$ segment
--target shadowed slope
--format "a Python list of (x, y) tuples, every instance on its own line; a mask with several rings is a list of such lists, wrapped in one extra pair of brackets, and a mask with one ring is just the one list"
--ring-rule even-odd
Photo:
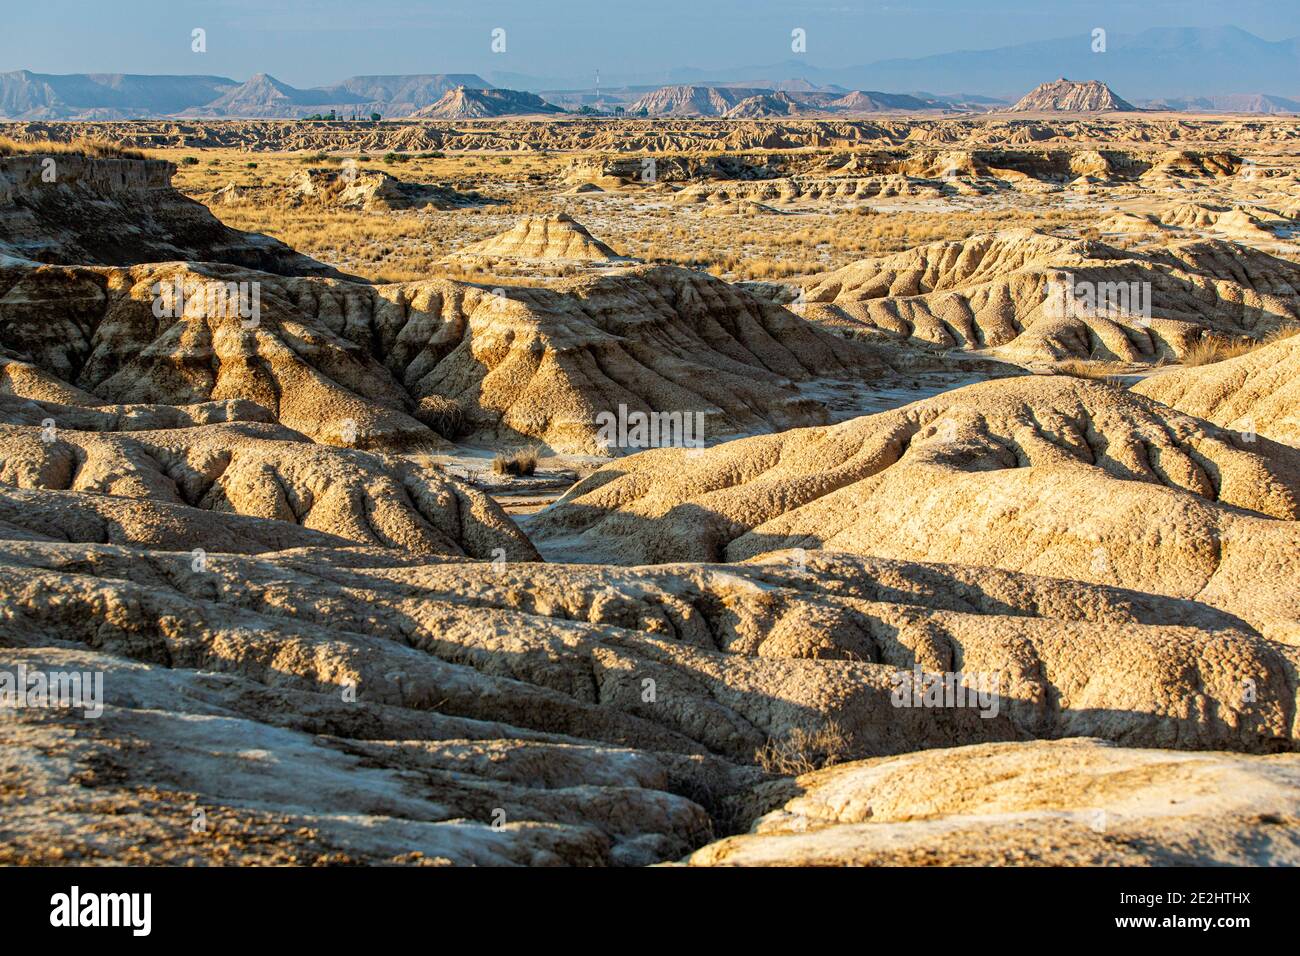
[(1104, 384), (1059, 377), (1031, 377), (968, 386), (909, 406), (831, 426), (731, 442), (688, 459), (680, 450), (653, 450), (604, 467), (524, 525), (543, 553), (632, 564), (650, 561), (740, 559), (779, 549), (824, 547), (909, 560), (939, 560), (1114, 584), (1208, 601), (1300, 642), (1300, 598), (1275, 584), (1300, 572), (1300, 453), (1269, 441), (1243, 445), (1235, 435)]
[[(214, 400), (248, 399), (269, 409), (279, 423), (321, 442), (391, 450), (438, 446), (437, 428), (451, 438), (544, 441), (560, 450), (601, 452), (597, 416), (619, 410), (701, 413), (709, 436), (768, 430), (826, 421), (825, 408), (801, 396), (793, 383), (823, 377), (857, 381), (889, 368), (866, 347), (843, 342), (774, 304), (706, 275), (669, 267), (642, 267), (544, 289), (490, 289), (442, 279), (374, 287), (317, 279), (287, 279), (214, 265), (161, 264), (124, 269), (0, 267), (0, 362), (7, 389), (25, 397), (62, 402), (184, 405)], [(178, 284), (201, 291), (234, 283), (256, 284), (261, 310), (256, 322), (212, 311), (203, 295), (188, 293), (182, 315), (158, 317), (156, 296)]]

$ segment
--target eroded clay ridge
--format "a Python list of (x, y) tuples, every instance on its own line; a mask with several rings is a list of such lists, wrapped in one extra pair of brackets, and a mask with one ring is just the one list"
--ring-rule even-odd
[[(490, 498), (433, 468), (407, 459), (319, 445), (281, 426), (253, 422), (203, 425), (150, 422), (155, 406), (93, 410), (0, 397), (6, 423), (29, 421), (32, 425), (0, 424), (0, 510), (4, 521), (38, 536), (54, 528), (53, 539), (134, 543), (158, 548), (253, 552), (310, 544), (365, 545), (399, 548), (411, 554), (536, 559), (532, 546)], [(266, 413), (260, 407), (246, 403), (253, 418)], [(69, 524), (61, 527), (58, 515), (66, 515)], [(111, 430), (127, 422), (130, 431)]]
[(756, 823), (752, 833), (711, 844), (689, 857), (692, 865), (874, 866), (989, 865), (1087, 866), (1294, 865), (1300, 860), (1300, 844), (1291, 823), (1300, 786), (1300, 761), (1291, 755), (1268, 758), (1123, 749), (1099, 741), (1085, 739), (1025, 745), (984, 745), (847, 764), (760, 789), (761, 798), (777, 805)]
[(499, 235), (467, 245), (448, 258), (454, 260), (472, 260), (496, 257), (536, 261), (559, 260), (586, 262), (608, 262), (623, 259), (609, 246), (592, 236), (587, 229), (567, 214), (523, 217), (509, 230)]
[(1300, 335), (1293, 335), (1232, 359), (1206, 366), (1167, 370), (1136, 385), (1134, 390), (1178, 410), (1232, 429), (1257, 434), (1300, 448)]
[[(560, 450), (602, 452), (598, 415), (626, 410), (700, 413), (707, 436), (769, 430), (827, 421), (824, 406), (801, 396), (793, 383), (823, 376), (862, 381), (888, 370), (877, 352), (821, 331), (783, 308), (710, 276), (672, 267), (639, 267), (542, 288), (488, 288), (443, 279), (379, 286), (319, 279), (286, 278), (210, 264), (170, 263), (120, 269), (10, 265), (0, 268), (0, 307), (9, 319), (0, 329), (0, 375), (14, 395), (69, 404), (181, 404), (244, 399), (267, 408), (276, 422), (320, 442), (383, 450), (435, 448), (446, 439), (540, 440)], [(214, 311), (206, 289), (257, 290), (260, 313), (255, 323), (230, 305)], [(155, 314), (157, 305), (174, 301), (177, 284), (186, 292), (177, 316)]]
[(680, 449), (650, 450), (603, 468), (574, 487), (555, 505), (524, 523), (541, 553), (626, 564), (688, 560), (738, 560), (789, 548), (822, 548), (908, 560), (938, 560), (1104, 583), (1201, 601), (1230, 610), (1280, 640), (1300, 643), (1300, 596), (1278, 584), (1300, 575), (1300, 450), (1265, 439), (1229, 432), (1108, 384), (1057, 376), (1034, 376), (976, 384), (898, 409), (834, 425), (730, 442), (688, 458)]
[[(51, 541), (73, 523), (59, 512), (44, 536), (0, 528), (0, 603), (5, 615), (1, 652), (8, 667), (103, 672), (105, 711), (91, 723), (63, 711), (20, 710), (2, 726), (6, 763), (4, 860), (49, 863), (52, 844), (68, 859), (114, 862), (381, 862), (636, 864), (676, 858), (747, 825), (762, 810), (752, 791), (767, 778), (755, 755), (774, 740), (825, 739), (820, 758), (848, 759), (978, 743), (1092, 734), (1133, 746), (1271, 752), (1296, 749), (1296, 650), (1261, 637), (1238, 618), (1203, 604), (1020, 574), (818, 554), (757, 565), (623, 569), (482, 562), (429, 563), (391, 550), (310, 547), (253, 557), (212, 553), (199, 565), (189, 552)], [(900, 674), (970, 671), (987, 693), (969, 708), (898, 706)], [(209, 814), (208, 834), (197, 840), (186, 824), (195, 808)]]
[(1151, 364), (1181, 359), (1208, 331), (1259, 338), (1300, 318), (1300, 265), (1260, 250), (1218, 240), (1174, 243), (1164, 248), (1128, 251), (1097, 240), (1070, 240), (1022, 229), (927, 244), (887, 257), (864, 260), (804, 282), (808, 318), (852, 331), (952, 348), (991, 349), (995, 355), (1019, 362), (1047, 362), (1073, 357)]

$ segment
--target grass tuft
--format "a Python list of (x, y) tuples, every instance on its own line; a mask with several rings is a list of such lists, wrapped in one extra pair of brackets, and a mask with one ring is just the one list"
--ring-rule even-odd
[(540, 455), (540, 449), (536, 446), (531, 446), (508, 454), (499, 452), (492, 461), (492, 470), (495, 475), (527, 476), (534, 474)]

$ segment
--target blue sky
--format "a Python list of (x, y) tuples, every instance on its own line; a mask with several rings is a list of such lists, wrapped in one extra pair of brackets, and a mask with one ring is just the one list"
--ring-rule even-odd
[[(242, 79), (263, 70), (299, 87), (323, 84), (353, 74), (498, 71), (551, 76), (661, 71), (684, 66), (723, 69), (790, 60), (790, 33), (795, 26), (807, 31), (807, 61), (820, 67), (850, 66), (884, 58), (993, 47), (1082, 33), (1100, 25), (1115, 34), (1158, 26), (1238, 26), (1271, 41), (1300, 35), (1300, 3), (1295, 0), (976, 0), (891, 0), (887, 2), (736, 0), (291, 0), (5, 0), (0, 38), (0, 70), (26, 68), (41, 72), (209, 73)], [(207, 30), (207, 53), (192, 53), (190, 37), (195, 26)], [(491, 52), (491, 30), (506, 30), (506, 52)]]

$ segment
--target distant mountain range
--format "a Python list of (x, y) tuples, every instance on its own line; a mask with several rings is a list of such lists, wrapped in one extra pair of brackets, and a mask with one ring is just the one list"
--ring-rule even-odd
[(1300, 113), (1300, 100), (1264, 94), (1226, 94), (1213, 96), (1182, 98), (1165, 98), (1150, 100), (1139, 100), (1139, 105), (1147, 109), (1162, 109), (1198, 112), (1232, 112), (1274, 114), (1279, 113)]
[[(650, 73), (604, 73), (604, 87), (656, 87), (668, 85), (739, 85), (777, 89), (781, 77), (802, 77), (822, 90), (835, 85), (842, 89), (935, 90), (943, 97), (961, 90), (967, 100), (972, 93), (1011, 102), (1050, 76), (1088, 76), (1104, 82), (1133, 99), (1220, 97), (1229, 94), (1251, 94), (1300, 99), (1300, 37), (1270, 42), (1236, 27), (1156, 28), (1133, 34), (1108, 33), (1105, 53), (1093, 53), (1090, 33), (984, 50), (957, 51), (923, 57), (886, 59), (850, 67), (823, 68), (805, 57), (772, 64), (746, 66), (723, 70), (682, 67)], [(495, 84), (539, 92), (586, 89), (593, 85), (591, 76), (542, 76), (489, 72)]]
[(0, 116), (11, 119), (38, 120), (67, 119), (98, 120), (152, 117), (223, 117), (291, 119), (332, 110), (341, 115), (406, 116), (434, 104), (457, 88), (492, 89), (493, 85), (476, 74), (432, 74), (352, 77), (329, 87), (299, 89), (262, 72), (243, 82), (220, 76), (97, 74), (52, 75), (21, 70), (0, 74)]
[[(538, 109), (520, 90), (540, 94), (543, 108), (646, 108), (651, 115), (695, 115), (792, 116), (810, 111), (871, 112), (893, 109), (1002, 109), (1050, 76), (1087, 76), (1107, 85), (1141, 106), (1178, 110), (1276, 113), (1300, 110), (1300, 38), (1270, 42), (1235, 27), (1151, 29), (1135, 35), (1108, 35), (1105, 52), (1094, 53), (1092, 37), (1085, 34), (988, 50), (960, 51), (918, 58), (884, 60), (858, 67), (820, 68), (805, 59), (723, 71), (680, 68), (655, 75), (610, 75), (598, 90), (592, 77), (542, 77), (490, 72), (493, 83), (476, 74), (434, 74), (352, 77), (332, 86), (298, 89), (263, 72), (243, 82), (220, 76), (103, 74), (40, 75), (23, 69), (0, 74), (0, 118), (105, 120), (153, 117), (198, 117), (299, 118), (311, 114), (407, 116), (430, 109), (451, 92), (504, 89), (516, 95), (493, 98), (469, 97), (443, 108), (454, 113)], [(962, 91), (935, 95), (921, 90)]]
[(794, 81), (780, 89), (725, 86), (701, 86), (683, 85), (662, 87), (635, 100), (626, 109), (635, 116), (643, 111), (650, 116), (715, 117), (742, 119), (766, 118), (821, 114), (859, 114), (892, 111), (947, 111), (969, 108), (969, 105), (922, 95), (897, 94), (837, 88), (818, 89), (806, 81)]

